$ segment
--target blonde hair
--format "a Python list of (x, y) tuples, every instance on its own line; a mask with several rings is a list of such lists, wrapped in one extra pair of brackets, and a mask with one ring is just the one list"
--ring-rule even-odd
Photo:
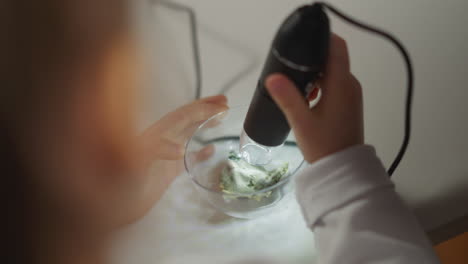
[[(0, 70), (1, 74), (0, 103), (0, 149), (1, 169), (4, 180), (2, 185), (6, 190), (4, 194), (9, 199), (2, 199), (9, 216), (6, 228), (12, 231), (11, 236), (4, 239), (11, 241), (10, 246), (22, 246), (22, 250), (9, 252), (20, 252), (20, 257), (27, 258), (31, 248), (24, 248), (24, 243), (31, 239), (27, 228), (27, 216), (33, 206), (34, 194), (34, 186), (31, 186), (33, 172), (25, 160), (24, 145), (25, 138), (34, 134), (34, 122), (46, 114), (51, 105), (56, 106), (63, 104), (76, 88), (72, 84), (75, 71), (91, 67), (102, 51), (109, 46), (111, 41), (128, 28), (128, 14), (127, 1), (123, 0), (32, 0), (28, 1), (6, 0), (0, 4)], [(24, 263), (17, 259), (14, 263)]]
[(20, 1), (10, 0), (5, 4), (8, 5), (5, 23), (1, 23), (7, 26), (7, 40), (1, 43), (7, 47), (2, 48), (4, 61), (3, 70), (7, 73), (8, 81), (2, 88), (2, 97), (8, 107), (2, 109), (2, 113), (9, 109), (9, 115), (16, 115), (23, 111), (24, 107), (29, 105), (33, 106), (42, 99), (51, 99), (52, 95), (62, 95), (70, 92), (64, 87), (55, 85), (58, 79), (63, 78), (78, 67), (96, 58), (115, 36), (125, 29), (127, 24), (127, 3), (123, 0), (60, 0)]

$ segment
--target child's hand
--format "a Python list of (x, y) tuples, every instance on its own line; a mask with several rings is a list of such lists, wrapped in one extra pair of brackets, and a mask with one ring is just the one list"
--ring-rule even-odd
[[(123, 215), (123, 224), (130, 223), (144, 216), (154, 205), (159, 200), (176, 176), (180, 174), (184, 169), (183, 165), (184, 149), (187, 141), (199, 125), (212, 116), (228, 109), (227, 104), (227, 98), (221, 95), (205, 98), (184, 106), (166, 115), (145, 131), (141, 138), (142, 148), (142, 153), (139, 168), (141, 177), (136, 176), (132, 190), (127, 192), (131, 197), (127, 196), (126, 199), (128, 210), (122, 210)], [(212, 148), (208, 147), (197, 153), (197, 157), (201, 160), (209, 158), (213, 152)]]
[(181, 160), (184, 155), (184, 150), (186, 142), (200, 124), (212, 116), (228, 109), (226, 96), (220, 95), (202, 99), (182, 107), (166, 115), (144, 132), (142, 141), (143, 143), (144, 155), (147, 162), (152, 162), (156, 160)]
[(322, 90), (322, 98), (313, 109), (309, 109), (308, 103), (300, 94), (292, 82), (284, 76), (279, 74), (274, 74), (267, 79), (266, 84), (269, 93), (285, 114), (290, 125), (294, 131), (296, 138), (306, 160), (311, 163), (325, 156), (357, 144), (363, 144), (364, 139), (363, 128), (362, 93), (360, 84), (350, 71), (348, 53), (345, 41), (334, 34), (331, 38), (329, 57), (324, 77), (319, 83)]

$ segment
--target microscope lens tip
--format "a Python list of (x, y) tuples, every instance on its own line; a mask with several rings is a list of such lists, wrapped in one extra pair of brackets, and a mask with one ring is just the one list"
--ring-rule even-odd
[(242, 158), (249, 163), (253, 165), (265, 165), (270, 163), (272, 159), (272, 148), (270, 147), (259, 144), (254, 141), (247, 135), (244, 130), (241, 135), (240, 142), (239, 152)]

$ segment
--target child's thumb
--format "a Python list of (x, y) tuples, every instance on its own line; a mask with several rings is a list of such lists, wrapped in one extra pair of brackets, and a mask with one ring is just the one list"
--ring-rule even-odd
[(296, 85), (285, 76), (281, 74), (272, 74), (265, 80), (265, 85), (270, 95), (285, 115), (289, 123), (289, 125), (295, 129), (299, 129), (300, 130), (307, 125), (310, 120), (308, 120), (309, 114), (309, 108), (305, 98), (303, 97), (295, 86)]

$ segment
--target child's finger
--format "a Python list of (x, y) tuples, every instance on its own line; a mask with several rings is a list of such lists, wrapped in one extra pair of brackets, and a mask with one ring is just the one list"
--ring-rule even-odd
[(169, 130), (176, 134), (180, 134), (181, 132), (185, 132), (187, 129), (208, 119), (216, 114), (227, 110), (229, 108), (225, 105), (208, 103), (202, 102), (204, 103), (193, 103), (182, 107), (173, 112), (170, 113), (157, 122), (159, 127), (166, 131)]
[(188, 162), (189, 166), (195, 166), (199, 163), (207, 160), (211, 157), (212, 157), (215, 151), (215, 149), (213, 145), (204, 146), (201, 150), (188, 152), (186, 158), (186, 162)]
[(335, 34), (333, 34), (330, 39), (330, 46), (328, 59), (324, 73), (323, 78), (319, 80), (319, 86), (323, 88), (322, 93), (323, 97), (318, 107), (320, 107), (325, 104), (327, 104), (328, 98), (339, 98), (339, 93), (337, 97), (337, 95), (343, 87), (339, 82), (344, 78), (350, 75), (350, 67), (349, 56), (346, 41), (339, 36)]
[(206, 160), (210, 158), (214, 154), (215, 150), (214, 146), (213, 145), (209, 145), (207, 146), (206, 146), (199, 151), (195, 153), (195, 156), (196, 162), (201, 162)]
[(350, 64), (348, 50), (347, 46), (346, 41), (337, 34), (333, 33), (330, 40), (330, 47), (328, 61), (326, 67), (326, 73), (333, 75), (331, 76), (350, 72)]
[(227, 97), (224, 95), (214, 95), (216, 96), (212, 96), (200, 99), (199, 102), (209, 103), (222, 104), (227, 104)]
[(188, 105), (186, 109), (181, 110), (180, 114), (182, 117), (176, 122), (180, 122), (180, 125), (187, 127), (193, 126), (194, 124), (198, 124), (207, 120), (217, 114), (225, 111), (229, 108), (225, 105), (208, 103), (204, 103), (200, 104), (194, 104)]
[(183, 144), (179, 144), (163, 138), (152, 142), (150, 138), (144, 142), (145, 146), (145, 156), (149, 162), (156, 160), (178, 160), (183, 158), (185, 150)]
[(226, 116), (228, 112), (226, 111), (219, 113), (205, 124), (204, 123), (204, 127), (209, 128), (213, 128), (221, 124), (223, 120)]
[(266, 87), (268, 91), (273, 99), (277, 104), (285, 115), (291, 127), (297, 129), (302, 130), (304, 126), (307, 126), (310, 121), (309, 118), (309, 108), (305, 98), (301, 95), (295, 86), (288, 78), (281, 74), (273, 74), (266, 79)]

